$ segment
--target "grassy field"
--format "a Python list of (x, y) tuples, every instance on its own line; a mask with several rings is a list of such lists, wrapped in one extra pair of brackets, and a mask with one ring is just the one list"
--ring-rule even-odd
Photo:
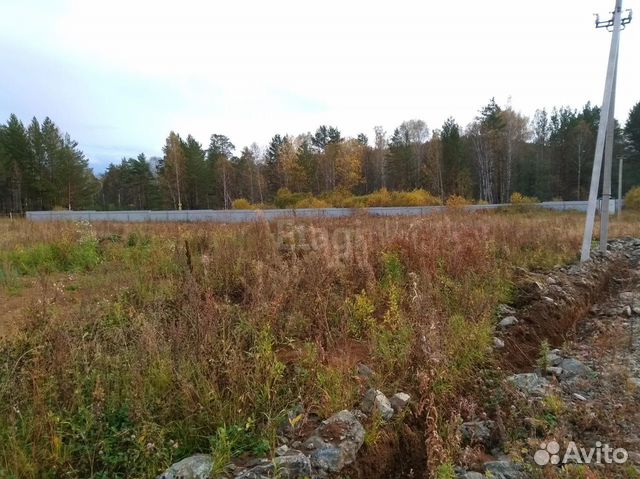
[[(459, 410), (473, 400), (464, 394), (473, 379), (490, 361), (496, 305), (511, 300), (515, 268), (545, 269), (576, 260), (582, 233), (582, 214), (523, 211), (474, 214), (457, 212), (423, 218), (388, 219), (363, 217), (357, 219), (237, 225), (199, 224), (39, 224), (22, 221), (0, 221), (0, 477), (152, 478), (174, 461), (194, 452), (212, 452), (218, 465), (245, 453), (262, 455), (274, 448), (277, 427), (291, 408), (301, 405), (306, 414), (327, 415), (357, 403), (364, 387), (354, 373), (360, 362), (372, 367), (381, 390), (411, 392), (426, 422), (430, 465), (453, 462), (457, 445), (453, 427)], [(612, 221), (612, 236), (640, 235), (639, 217)]]

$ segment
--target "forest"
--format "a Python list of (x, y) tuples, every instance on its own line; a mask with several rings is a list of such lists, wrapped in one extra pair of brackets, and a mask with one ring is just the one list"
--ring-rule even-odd
[[(121, 210), (127, 209), (213, 209), (238, 207), (311, 206), (342, 206), (336, 199), (380, 193), (419, 191), (431, 201), (445, 203), (451, 197), (490, 203), (506, 203), (514, 192), (544, 200), (578, 200), (587, 199), (599, 119), (599, 108), (588, 103), (579, 109), (566, 106), (537, 110), (531, 118), (514, 110), (511, 105), (501, 106), (492, 98), (469, 125), (463, 126), (450, 117), (439, 127), (431, 128), (422, 120), (406, 120), (391, 132), (375, 126), (372, 138), (362, 133), (353, 138), (344, 136), (337, 127), (322, 125), (314, 132), (291, 135), (275, 134), (265, 148), (255, 143), (238, 149), (225, 134), (213, 133), (205, 146), (190, 135), (183, 137), (172, 131), (165, 140), (162, 157), (139, 155), (108, 166), (104, 172), (96, 175), (77, 143), (48, 117), (41, 122), (34, 117), (27, 126), (13, 113), (0, 128), (0, 213), (20, 213), (30, 210), (73, 209)], [(640, 105), (639, 101), (632, 109), (624, 126), (616, 124), (614, 169), (624, 157), (623, 193), (640, 182)], [(613, 174), (613, 193), (617, 193), (617, 174)]]

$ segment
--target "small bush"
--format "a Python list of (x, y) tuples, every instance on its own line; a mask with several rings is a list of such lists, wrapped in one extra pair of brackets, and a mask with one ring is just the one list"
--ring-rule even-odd
[(347, 325), (349, 334), (357, 339), (361, 339), (365, 338), (374, 321), (373, 318), (375, 307), (364, 290), (359, 294), (355, 295), (355, 298), (346, 300), (346, 304), (348, 315), (348, 321)]
[(640, 186), (636, 186), (627, 192), (624, 198), (625, 204), (624, 202), (624, 207), (629, 210), (640, 211)]
[(339, 207), (350, 208), (362, 208), (367, 206), (366, 201), (366, 197), (360, 196), (352, 196), (341, 201)]
[(436, 479), (454, 479), (458, 477), (455, 471), (453, 464), (449, 463), (443, 463), (437, 467), (435, 475)]
[(535, 197), (526, 196), (518, 192), (513, 192), (510, 198), (510, 203), (520, 205), (525, 205), (539, 203), (539, 199)]
[(391, 206), (391, 194), (385, 187), (375, 192), (365, 196), (365, 205), (370, 207), (374, 207)]
[(537, 361), (537, 365), (540, 370), (542, 374), (545, 374), (548, 366), (549, 366), (548, 357), (550, 350), (550, 346), (549, 341), (545, 339), (541, 343)]
[(308, 197), (299, 201), (295, 204), (294, 208), (328, 208), (332, 206), (324, 200), (313, 197)]
[(472, 202), (461, 196), (457, 195), (452, 195), (447, 198), (446, 202), (446, 206), (454, 208), (461, 208), (472, 204)]
[(237, 210), (241, 210), (252, 209), (252, 205), (251, 204), (247, 199), (243, 198), (238, 198), (232, 202), (232, 208)]
[(277, 192), (274, 199), (274, 203), (277, 208), (292, 208), (296, 206), (296, 204), (307, 198), (312, 196), (308, 193), (295, 193), (291, 192), (288, 188), (280, 188)]
[(351, 207), (348, 203), (352, 200), (357, 197), (351, 195), (349, 191), (342, 189), (338, 189), (326, 193), (321, 195), (320, 199), (329, 205), (335, 207)]

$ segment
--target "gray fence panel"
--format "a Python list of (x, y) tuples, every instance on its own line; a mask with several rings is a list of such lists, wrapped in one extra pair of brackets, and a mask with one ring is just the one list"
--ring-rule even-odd
[[(415, 207), (380, 207), (358, 208), (318, 208), (255, 210), (188, 210), (178, 211), (172, 210), (156, 211), (30, 211), (26, 213), (26, 218), (32, 221), (100, 221), (127, 222), (195, 222), (240, 223), (266, 220), (271, 221), (283, 218), (339, 218), (350, 217), (360, 214), (368, 214), (374, 216), (423, 216), (446, 211), (448, 207), (440, 206), (417, 206)], [(586, 213), (588, 201), (550, 201), (531, 205), (547, 209), (562, 211), (572, 210)], [(470, 205), (463, 208), (467, 211), (479, 211), (513, 207), (511, 204), (489, 204), (487, 205)], [(610, 205), (610, 213), (615, 213), (620, 200), (611, 200)], [(600, 209), (600, 201), (597, 208)]]

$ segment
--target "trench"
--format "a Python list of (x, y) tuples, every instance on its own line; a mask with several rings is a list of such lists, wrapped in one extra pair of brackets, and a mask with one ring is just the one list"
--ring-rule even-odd
[[(551, 347), (559, 347), (575, 333), (577, 324), (588, 315), (593, 305), (616, 293), (629, 270), (629, 263), (623, 252), (618, 251), (605, 256), (596, 254), (590, 262), (556, 269), (545, 273), (534, 273), (520, 270), (516, 275), (517, 296), (514, 305), (519, 322), (502, 336), (506, 347), (499, 353), (497, 365), (504, 371), (517, 372), (530, 371), (535, 366), (543, 341), (547, 341)], [(424, 418), (413, 416), (400, 425), (390, 426), (374, 445), (365, 445), (359, 453), (357, 462), (342, 471), (339, 477), (354, 479), (399, 479), (428, 477), (426, 441), (424, 430)]]

